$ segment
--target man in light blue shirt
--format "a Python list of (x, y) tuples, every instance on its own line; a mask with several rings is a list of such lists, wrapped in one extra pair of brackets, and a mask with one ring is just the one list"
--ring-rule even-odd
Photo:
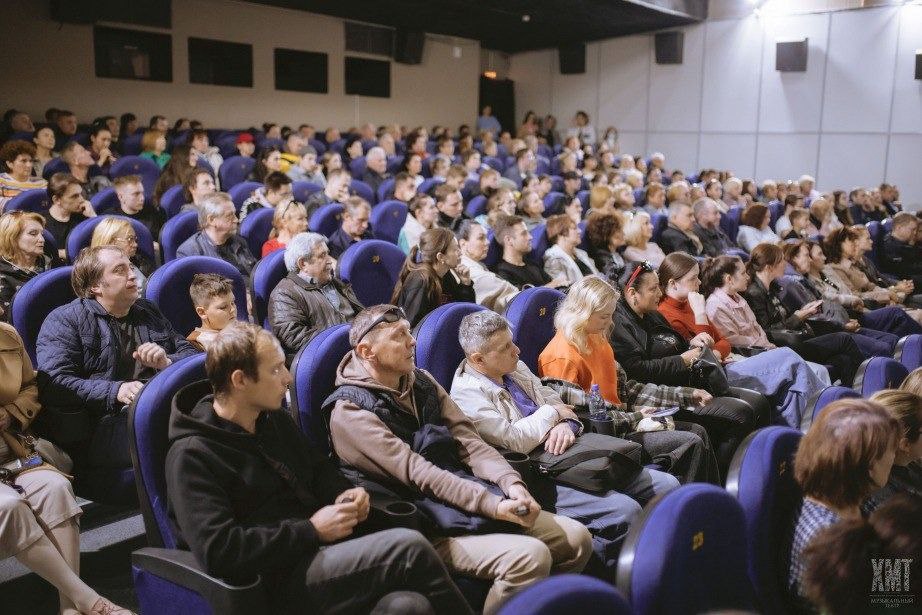
[(498, 136), (501, 131), (501, 126), (499, 122), (492, 114), (492, 109), (490, 105), (485, 105), (482, 110), (481, 115), (477, 118), (476, 127), (479, 134), (482, 131), (487, 131), (493, 133), (494, 136)]

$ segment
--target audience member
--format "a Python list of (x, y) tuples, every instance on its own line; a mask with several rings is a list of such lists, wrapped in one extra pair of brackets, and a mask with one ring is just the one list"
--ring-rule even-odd
[(351, 176), (348, 171), (341, 169), (335, 169), (328, 173), (326, 179), (326, 183), (323, 190), (312, 194), (304, 203), (309, 220), (314, 213), (321, 207), (328, 204), (337, 203), (345, 203), (349, 195), (349, 188), (351, 180)]
[(286, 175), (280, 172), (272, 172), (267, 175), (263, 186), (256, 189), (251, 196), (244, 201), (239, 212), (239, 219), (242, 224), (247, 215), (260, 208), (276, 208), (286, 205), (294, 199), (292, 187), (292, 180)]
[(81, 186), (84, 197), (89, 199), (100, 191), (111, 186), (111, 182), (96, 165), (89, 151), (76, 141), (70, 141), (61, 150), (61, 158), (68, 166), (70, 174), (78, 181)]
[(578, 247), (581, 241), (579, 228), (567, 214), (560, 214), (547, 219), (546, 233), (549, 245), (543, 256), (545, 273), (553, 279), (565, 279), (564, 285), (568, 286), (588, 275), (597, 274), (598, 271), (586, 252)]
[(488, 105), (483, 106), (476, 122), (476, 129), (478, 133), (485, 132), (491, 133), (494, 137), (499, 135), (502, 130), (500, 123), (492, 114), (492, 107)]
[(351, 196), (345, 200), (340, 228), (329, 238), (328, 246), (332, 257), (338, 259), (352, 245), (362, 240), (373, 238), (372, 230), (369, 224), (371, 209), (369, 203), (359, 196)]
[(395, 174), (394, 181), (394, 189), (392, 195), (384, 195), (394, 199), (408, 204), (415, 194), (417, 194), (415, 180), (408, 174), (403, 172)]
[(241, 132), (237, 137), (234, 145), (237, 152), (237, 155), (246, 158), (252, 158), (256, 148), (255, 145), (255, 141), (253, 135), (248, 132)]
[(423, 232), (418, 243), (407, 256), (392, 295), (392, 302), (402, 309), (413, 328), (431, 311), (443, 304), (456, 301), (475, 302), (475, 294), (469, 272), (461, 262), (461, 255), (457, 240), (452, 232), (446, 229), (436, 228)]
[(139, 175), (127, 175), (116, 178), (113, 183), (120, 207), (114, 213), (141, 222), (149, 230), (154, 241), (158, 240), (162, 228), (166, 221), (166, 213), (161, 207), (156, 207), (145, 199), (143, 183)]
[(223, 162), (223, 158), (219, 152), (218, 148), (210, 145), (207, 131), (203, 129), (197, 129), (189, 131), (188, 142), (192, 151), (197, 156), (197, 161), (206, 162), (216, 175), (220, 167)]
[(60, 156), (55, 151), (55, 137), (53, 129), (50, 125), (40, 125), (34, 130), (32, 141), (36, 148), (36, 150), (33, 160), (33, 175), (36, 177), (42, 177), (45, 166), (52, 160)]
[(381, 184), (391, 177), (387, 170), (387, 156), (383, 148), (375, 146), (371, 148), (365, 156), (366, 164), (366, 170), (361, 179), (372, 188), (372, 191), (376, 194)]
[(0, 216), (0, 320), (11, 323), (11, 307), (14, 296), (24, 284), (37, 275), (52, 268), (56, 262), (46, 254), (43, 232), (45, 220), (40, 214), (32, 212), (12, 211)]
[(788, 591), (802, 610), (809, 612), (810, 608), (804, 596), (802, 584), (807, 562), (803, 554), (819, 532), (842, 521), (861, 519), (860, 505), (871, 493), (885, 485), (893, 464), (899, 432), (898, 423), (877, 403), (861, 399), (846, 399), (833, 402), (826, 407), (801, 440), (794, 461), (794, 476), (804, 495), (804, 500), (792, 523), (787, 584)]
[(702, 256), (716, 257), (724, 254), (726, 250), (738, 247), (720, 227), (721, 215), (717, 202), (710, 198), (702, 198), (695, 201), (693, 208), (693, 214), (695, 222), (692, 230), (702, 243)]
[(112, 245), (117, 247), (123, 251), (129, 260), (137, 288), (139, 297), (143, 297), (148, 278), (154, 270), (154, 263), (148, 258), (138, 252), (138, 238), (134, 228), (129, 220), (120, 216), (104, 216), (93, 230), (90, 246), (95, 247)]
[(499, 217), (506, 216), (516, 215), (517, 205), (513, 191), (504, 187), (499, 187), (488, 198), (486, 204), (486, 212), (477, 216), (475, 220), (486, 229), (495, 230)]
[(238, 222), (233, 202), (228, 194), (223, 192), (216, 192), (204, 198), (198, 212), (199, 230), (180, 245), (177, 249), (177, 258), (195, 255), (209, 256), (224, 260), (237, 268), (244, 278), (248, 280), (256, 260), (250, 252), (247, 241), (237, 234)]
[(899, 433), (893, 465), (886, 483), (882, 489), (871, 494), (862, 506), (862, 513), (868, 514), (874, 511), (898, 494), (905, 493), (922, 501), (922, 472), (919, 467), (922, 459), (922, 397), (907, 390), (896, 390), (888, 389), (875, 392), (869, 400), (880, 404), (899, 424)]
[(0, 149), (0, 161), (4, 162), (5, 170), (0, 175), (0, 212), (2, 212), (9, 200), (26, 190), (46, 188), (47, 182), (42, 178), (33, 176), (33, 159), (36, 153), (36, 146), (24, 141), (15, 140), (4, 143)]
[(70, 231), (81, 222), (96, 215), (90, 202), (85, 198), (81, 184), (78, 180), (71, 175), (63, 173), (56, 173), (50, 178), (47, 188), (47, 193), (51, 205), (45, 217), (45, 227), (49, 232), (58, 248), (58, 256), (62, 261), (66, 256), (66, 241)]
[(652, 216), (658, 213), (667, 213), (666, 204), (666, 191), (662, 184), (656, 182), (648, 183), (643, 193), (643, 200), (644, 204), (642, 209)]
[(255, 166), (251, 175), (248, 179), (263, 183), (269, 174), (275, 172), (282, 172), (282, 162), (281, 153), (277, 147), (267, 147), (260, 152)]
[(539, 286), (557, 287), (566, 285), (566, 280), (562, 278), (551, 279), (543, 268), (524, 258), (532, 251), (532, 237), (521, 218), (517, 216), (505, 216), (498, 219), (494, 234), (495, 239), (502, 247), (502, 259), (494, 268), (496, 274), (521, 290), (528, 287)]
[(233, 285), (230, 279), (211, 273), (196, 273), (193, 277), (189, 290), (190, 297), (195, 310), (201, 321), (201, 326), (195, 328), (186, 338), (196, 349), (203, 351), (207, 350), (221, 332), (231, 323), (237, 320), (237, 310), (233, 290)]
[(692, 207), (685, 203), (677, 203), (669, 208), (669, 221), (660, 238), (659, 242), (666, 253), (683, 252), (696, 256), (702, 256), (704, 249), (703, 241), (693, 231), (695, 221)]
[(153, 303), (140, 298), (131, 263), (120, 248), (110, 245), (84, 249), (76, 259), (71, 276), (77, 299), (52, 311), (42, 324), (37, 341), (37, 361), (39, 369), (39, 395), (47, 417), (48, 435), (69, 454), (74, 463), (74, 475), (81, 492), (93, 498), (101, 497), (113, 487), (106, 478), (112, 469), (131, 467), (124, 423), (127, 419), (127, 408), (134, 400), (146, 381), (176, 360), (192, 355), (196, 350), (181, 337)]
[(459, 190), (445, 184), (441, 184), (436, 188), (434, 193), (435, 205), (438, 211), (436, 222), (437, 227), (448, 229), (453, 233), (457, 231), (460, 225), (467, 217), (464, 213), (464, 207), (463, 198)]
[(363, 307), (349, 285), (334, 276), (334, 262), (328, 250), (326, 238), (317, 233), (308, 232), (295, 235), (285, 249), (285, 262), (288, 274), (271, 292), (268, 308), (268, 317), (272, 332), (279, 339), (289, 364), (294, 357), (316, 334), (333, 325), (351, 321)]
[(887, 233), (883, 240), (879, 254), (880, 266), (883, 271), (901, 278), (911, 280), (916, 288), (922, 288), (922, 250), (916, 243), (916, 236), (919, 225), (919, 219), (911, 213), (905, 212), (899, 212), (893, 218), (891, 232)]
[[(169, 512), (180, 536), (180, 546), (190, 549), (207, 573), (239, 583), (262, 577), (272, 610), (286, 612), (297, 610), (399, 613), (470, 612), (437, 554), (419, 533), (401, 529), (368, 534), (369, 495), (362, 487), (355, 487), (307, 441), (282, 408), (291, 377), (276, 339), (254, 324), (234, 323), (211, 343), (205, 363), (211, 389), (193, 386), (183, 390), (176, 399), (170, 427), (171, 445), (165, 461)], [(194, 493), (196, 497), (175, 496)]]
[(740, 216), (740, 224), (736, 240), (739, 246), (748, 252), (752, 251), (756, 246), (762, 243), (778, 244), (781, 240), (770, 227), (770, 212), (767, 206), (760, 203), (754, 203), (743, 210)]
[(619, 250), (625, 246), (623, 227), (623, 218), (619, 212), (605, 214), (596, 214), (589, 217), (584, 233), (584, 237), (588, 254), (593, 260), (597, 271), (601, 272), (616, 287), (625, 266), (625, 262)]
[(724, 181), (723, 188), (723, 193), (722, 200), (728, 210), (734, 208), (741, 208), (746, 206), (746, 202), (742, 196), (742, 181), (735, 177), (731, 177)]
[(186, 185), (187, 178), (197, 169), (196, 155), (188, 145), (180, 145), (173, 149), (172, 156), (164, 168), (155, 186), (153, 198), (153, 202), (159, 206), (161, 198), (167, 189), (175, 185)]
[(306, 181), (322, 187), (326, 186), (326, 179), (318, 162), (317, 157), (317, 151), (314, 147), (307, 145), (302, 148), (297, 164), (291, 164), (286, 174), (293, 181)]
[(112, 164), (117, 158), (112, 150), (113, 135), (105, 125), (95, 125), (89, 133), (90, 147), (88, 151), (99, 171), (108, 175)]
[(466, 220), (461, 225), (457, 234), (461, 256), (461, 264), (467, 268), (474, 287), (476, 303), (499, 313), (503, 312), (511, 299), (518, 293), (519, 289), (490, 270), (483, 263), (490, 249), (490, 240), (483, 226), (473, 220)]
[(58, 147), (62, 147), (73, 140), (76, 136), (78, 127), (77, 117), (72, 111), (59, 109), (55, 115), (54, 121), (55, 125), (56, 140)]
[(336, 379), (337, 391), (323, 404), (330, 417), (331, 442), (337, 458), (368, 481), (387, 481), (425, 508), (435, 506), (447, 512), (441, 524), (460, 524), (471, 529), (460, 535), (442, 530), (432, 544), (450, 570), (493, 581), (482, 611), (492, 615), (506, 597), (552, 572), (580, 572), (591, 555), (591, 535), (582, 523), (541, 511), (519, 475), (494, 448), (485, 443), (446, 392), (425, 372), (414, 367), (410, 323), (399, 308), (385, 305), (364, 309), (354, 320), (349, 339), (352, 349), (339, 366)]
[(505, 170), (503, 177), (513, 183), (515, 188), (521, 190), (523, 181), (528, 174), (535, 172), (536, 159), (534, 153), (527, 149), (521, 149), (515, 155), (515, 162)]
[(418, 244), (420, 235), (426, 230), (434, 227), (438, 213), (434, 200), (426, 194), (417, 194), (408, 201), (408, 214), (399, 234), (397, 244), (407, 255), (413, 247)]
[(280, 172), (288, 174), (291, 169), (297, 167), (300, 162), (301, 153), (307, 144), (300, 132), (292, 130), (283, 135), (284, 141), (283, 151), (280, 154)]
[(545, 207), (543, 202), (536, 190), (526, 189), (522, 193), (518, 201), (515, 214), (522, 218), (527, 228), (530, 232), (545, 223), (545, 219), (543, 215), (545, 212)]
[(269, 238), (263, 245), (260, 255), (264, 258), (274, 251), (286, 247), (293, 237), (306, 231), (308, 227), (306, 211), (303, 205), (291, 199), (287, 204), (276, 206), (273, 218), (272, 229), (269, 234)]
[(623, 255), (626, 261), (639, 262), (648, 262), (656, 269), (665, 257), (665, 253), (659, 245), (652, 241), (653, 235), (653, 228), (649, 214), (639, 210), (629, 218), (625, 226), (624, 234), (626, 245)]

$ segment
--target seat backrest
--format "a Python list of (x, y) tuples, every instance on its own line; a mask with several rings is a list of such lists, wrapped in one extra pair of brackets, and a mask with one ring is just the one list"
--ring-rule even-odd
[(482, 162), (487, 165), (501, 173), (505, 170), (506, 166), (504, 161), (499, 157), (492, 157), (488, 156), (483, 158)]
[(770, 223), (769, 225), (772, 230), (774, 230), (778, 219), (783, 215), (784, 209), (784, 204), (777, 200), (769, 202), (768, 207), (770, 214)]
[[(146, 384), (129, 409), (128, 427), (129, 433), (129, 445), (147, 538), (149, 546), (173, 549), (177, 548), (178, 540), (172, 529), (168, 516), (165, 471), (165, 459), (169, 449), (168, 430), (172, 401), (176, 393), (185, 386), (207, 379), (204, 364), (206, 355), (202, 353), (178, 361), (158, 373)], [(205, 396), (212, 390), (205, 381), (201, 390)]]
[(397, 244), (401, 230), (406, 220), (408, 213), (407, 205), (400, 201), (394, 200), (390, 200), (378, 204), (371, 210), (370, 223), (375, 238)]
[(793, 520), (803, 496), (794, 478), (794, 457), (802, 435), (799, 430), (780, 426), (772, 426), (758, 430), (745, 439), (736, 452), (729, 468), (726, 487), (728, 492), (737, 499), (743, 510), (746, 530), (745, 535), (749, 555), (748, 568), (749, 579), (756, 592), (761, 612), (770, 615), (782, 615), (792, 611), (788, 602), (786, 584), (787, 568), (782, 564), (789, 549), (789, 536)]
[(225, 159), (219, 168), (218, 173), (222, 190), (228, 191), (235, 186), (246, 181), (246, 178), (252, 173), (256, 163), (255, 159), (251, 157), (238, 156), (229, 157)]
[(141, 141), (143, 137), (143, 131), (139, 130), (133, 134), (118, 140), (118, 149), (123, 156), (135, 156), (141, 154)]
[(312, 194), (323, 190), (323, 186), (308, 181), (300, 180), (292, 182), (292, 191), (295, 200), (302, 203), (306, 201)]
[(862, 397), (856, 390), (847, 387), (834, 385), (826, 387), (816, 394), (815, 398), (808, 401), (807, 410), (804, 414), (800, 427), (801, 431), (806, 432), (809, 428), (811, 424), (817, 420), (823, 409), (831, 403), (840, 399), (857, 398)]
[(36, 342), (42, 323), (54, 309), (72, 301), (76, 296), (71, 284), (71, 266), (52, 269), (39, 274), (27, 282), (15, 293), (11, 307), (11, 321), (23, 341), (24, 346), (32, 361), (34, 366), (38, 367), (36, 361)]
[(616, 615), (633, 615), (633, 609), (621, 594), (609, 584), (589, 576), (569, 574), (551, 576), (536, 583), (516, 594), (502, 605), (498, 615), (520, 615), (524, 613), (531, 615), (570, 615), (574, 613)]
[(163, 252), (163, 259), (165, 263), (176, 259), (176, 252), (182, 243), (198, 231), (198, 212), (194, 211), (186, 211), (178, 214), (169, 219), (164, 225), (161, 230), (161, 244)]
[(894, 358), (898, 361), (910, 372), (922, 366), (922, 335), (918, 334), (911, 334), (900, 339), (896, 347), (894, 354)]
[(638, 615), (665, 615), (675, 613), (698, 613), (715, 610), (750, 610), (752, 606), (752, 591), (746, 574), (747, 558), (744, 514), (741, 505), (723, 489), (709, 484), (693, 483), (682, 486), (650, 504), (639, 519), (632, 524), (619, 557), (616, 586), (629, 600)]
[(342, 279), (352, 284), (356, 296), (363, 305), (368, 307), (378, 304), (389, 303), (406, 256), (396, 245), (380, 240), (372, 239), (357, 242), (350, 246), (341, 256), (339, 263), (339, 272)]
[(257, 189), (263, 187), (263, 184), (255, 181), (243, 181), (226, 190), (226, 191), (230, 196), (235, 206), (235, 210), (239, 213), (240, 210), (243, 204), (253, 193)]
[(902, 364), (894, 359), (883, 357), (872, 357), (863, 361), (856, 374), (853, 385), (863, 398), (868, 398), (876, 392), (885, 389), (898, 388), (908, 374), (907, 368)]
[(291, 368), (292, 377), (290, 403), (293, 416), (303, 432), (319, 450), (329, 453), (329, 443), (327, 422), (321, 415), (322, 402), (333, 392), (336, 371), (342, 359), (351, 349), (348, 338), (351, 325), (343, 323), (326, 329), (317, 334), (294, 358)]
[(554, 207), (559, 199), (565, 201), (565, 205), (567, 201), (566, 195), (562, 192), (550, 191), (543, 199), (544, 209), (544, 217), (548, 217), (554, 209)]
[(110, 187), (100, 191), (89, 200), (94, 210), (97, 214), (104, 214), (120, 207), (120, 203), (115, 188)]
[(590, 190), (581, 190), (577, 193), (577, 197), (580, 201), (582, 208), (583, 214), (585, 215), (589, 208), (590, 200)]
[(417, 327), (416, 336), (417, 341), (415, 358), (417, 366), (430, 372), (438, 383), (446, 390), (450, 390), (454, 374), (464, 357), (464, 353), (459, 342), (458, 334), (462, 319), (469, 314), (487, 309), (477, 304), (456, 302), (443, 305), (437, 308), (424, 317)]
[(420, 193), (431, 194), (434, 189), (439, 185), (445, 182), (443, 179), (434, 178), (430, 178), (423, 181), (420, 185), (416, 191)]
[(21, 192), (8, 201), (3, 211), (24, 211), (41, 213), (45, 213), (51, 205), (45, 189), (32, 189)]
[(367, 168), (367, 162), (365, 156), (361, 156), (352, 160), (349, 165), (349, 169), (352, 176), (356, 178), (361, 178), (364, 174)]
[(171, 218), (178, 214), (185, 203), (184, 187), (181, 185), (174, 185), (167, 189), (160, 198), (160, 206), (165, 212), (167, 219)]
[(475, 218), (478, 216), (486, 213), (487, 197), (483, 195), (477, 195), (469, 201), (465, 208), (465, 214), (470, 218)]
[(664, 231), (668, 225), (668, 215), (663, 213), (656, 213), (651, 216), (651, 222), (653, 229), (652, 241), (658, 244)]
[(284, 259), (285, 249), (279, 249), (269, 254), (256, 263), (252, 273), (253, 307), (256, 322), (268, 330), (270, 329), (268, 321), (268, 304), (271, 293), (279, 282), (288, 274)]
[(872, 244), (872, 247), (870, 251), (865, 254), (877, 265), (881, 264), (879, 256), (886, 233), (880, 222), (876, 221), (870, 221), (865, 225), (869, 233)]
[(488, 243), (489, 241), (487, 254), (483, 260), (483, 263), (486, 267), (491, 268), (497, 264), (502, 258), (503, 250), (502, 248), (496, 239), (492, 230), (487, 232)]
[[(392, 198), (394, 190), (395, 181), (394, 178), (388, 178), (382, 182), (379, 186), (376, 194), (377, 202), (382, 202)], [(389, 167), (387, 172), (392, 172)]]
[[(53, 175), (57, 173), (69, 173), (70, 171), (68, 164), (61, 158), (54, 158), (45, 165), (42, 172), (42, 177), (47, 180)], [(63, 144), (57, 144), (60, 146)]]
[(555, 289), (539, 287), (524, 290), (515, 296), (507, 306), (505, 315), (511, 326), (513, 340), (520, 350), (520, 358), (534, 374), (538, 374), (538, 357), (555, 334), (554, 321), (557, 306), (564, 297), (563, 293)]
[(728, 212), (721, 215), (719, 224), (721, 228), (728, 236), (731, 240), (735, 242), (738, 234), (741, 208), (731, 208)]
[(364, 182), (358, 179), (352, 179), (350, 183), (350, 193), (361, 197), (369, 203), (369, 205), (373, 205), (376, 203), (375, 194), (372, 188)]
[(67, 236), (66, 245), (66, 253), (70, 262), (74, 262), (81, 249), (90, 245), (93, 233), (97, 225), (107, 218), (118, 218), (126, 220), (130, 223), (137, 237), (138, 252), (145, 255), (152, 263), (156, 260), (153, 239), (149, 230), (142, 222), (125, 216), (115, 216), (103, 215), (86, 219), (75, 226)]
[(269, 239), (269, 235), (272, 229), (273, 219), (275, 212), (275, 208), (262, 207), (249, 213), (240, 225), (239, 233), (247, 242), (251, 253), (257, 257), (262, 254), (262, 246)]
[(109, 175), (112, 179), (128, 175), (136, 175), (140, 176), (144, 189), (145, 195), (153, 195), (161, 171), (158, 165), (150, 159), (137, 156), (123, 156), (114, 162), (110, 168)]
[(312, 214), (308, 224), (311, 231), (319, 233), (329, 238), (340, 228), (344, 209), (343, 205), (336, 203), (330, 203), (319, 208)]
[(236, 267), (218, 258), (196, 255), (173, 260), (163, 265), (152, 274), (145, 289), (145, 297), (154, 303), (171, 323), (178, 333), (185, 336), (201, 323), (189, 294), (189, 288), (195, 273), (216, 273), (232, 280), (238, 320), (247, 321), (246, 287), (242, 276)]
[(525, 257), (535, 263), (543, 269), (543, 257), (549, 246), (546, 230), (546, 225), (542, 223), (531, 230), (532, 239), (531, 243), (532, 249)]

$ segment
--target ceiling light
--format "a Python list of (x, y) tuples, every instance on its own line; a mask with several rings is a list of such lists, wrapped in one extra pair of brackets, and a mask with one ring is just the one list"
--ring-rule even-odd
[(526, 23), (530, 22), (531, 18), (532, 17), (528, 14), (524, 14), (521, 18), (522, 22)]

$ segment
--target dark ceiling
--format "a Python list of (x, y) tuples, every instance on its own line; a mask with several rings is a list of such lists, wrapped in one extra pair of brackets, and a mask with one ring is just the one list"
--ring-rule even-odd
[(318, 13), (370, 23), (479, 40), (484, 48), (512, 52), (555, 47), (566, 44), (621, 36), (677, 26), (703, 20), (707, 13), (707, 0), (339, 0), (250, 0), (258, 3)]

